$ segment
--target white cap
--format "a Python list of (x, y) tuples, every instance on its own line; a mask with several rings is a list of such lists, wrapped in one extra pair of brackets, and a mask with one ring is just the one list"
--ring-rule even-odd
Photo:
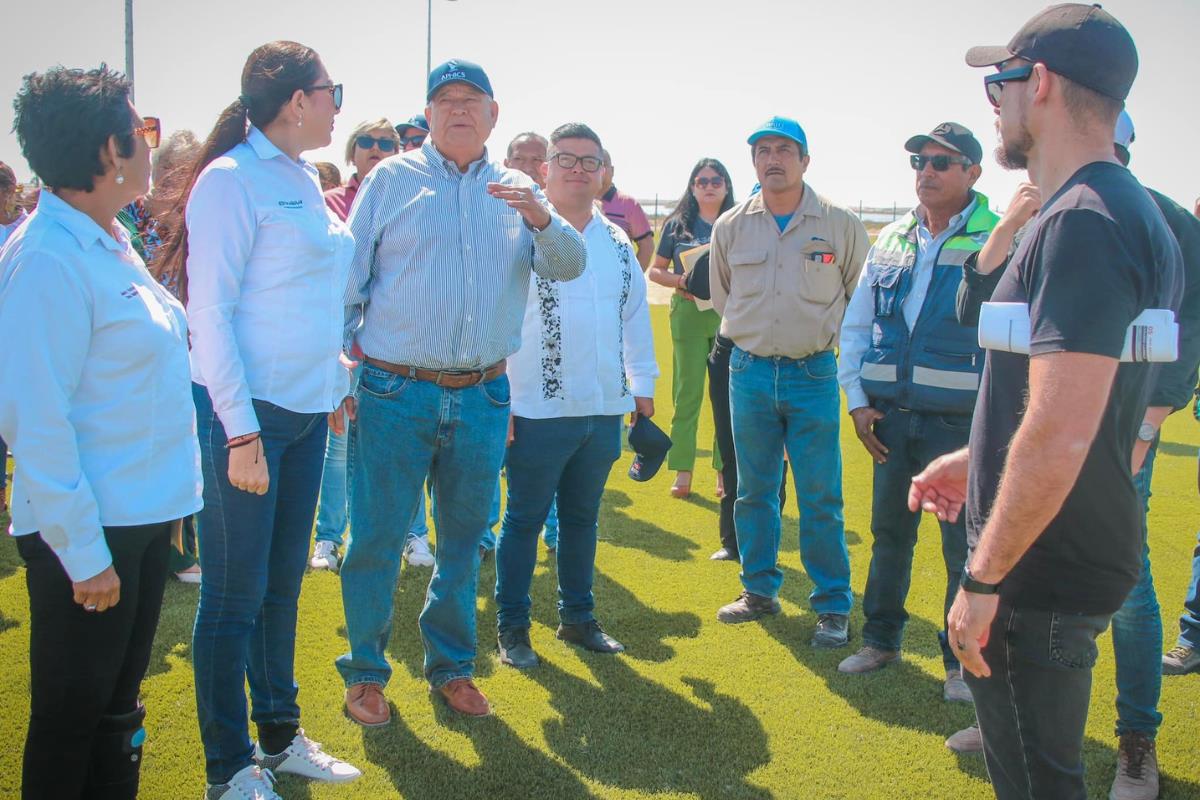
[(1135, 132), (1133, 123), (1131, 118), (1127, 111), (1122, 110), (1116, 122), (1114, 133), (1114, 143), (1128, 150), (1130, 146), (1135, 139)]

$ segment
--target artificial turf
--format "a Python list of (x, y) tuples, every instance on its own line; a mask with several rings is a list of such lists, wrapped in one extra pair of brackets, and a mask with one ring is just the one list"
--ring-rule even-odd
[[(284, 778), (277, 788), (285, 798), (683, 798), (990, 798), (982, 757), (956, 755), (943, 747), (944, 737), (973, 720), (970, 708), (941, 701), (942, 665), (937, 641), (944, 579), (937, 528), (924, 521), (915, 557), (904, 658), (876, 675), (841, 676), (835, 666), (851, 650), (817, 651), (807, 645), (816, 619), (806, 606), (810, 584), (799, 561), (795, 501), (789, 497), (784, 517), (782, 615), (759, 624), (727, 626), (715, 621), (715, 610), (740, 592), (736, 564), (707, 560), (718, 545), (714, 474), (708, 459), (713, 426), (705, 403), (692, 497), (684, 501), (669, 498), (670, 472), (642, 484), (627, 478), (628, 457), (615, 464), (602, 507), (595, 587), (598, 619), (629, 649), (619, 657), (588, 654), (556, 641), (554, 566), (542, 548), (534, 586), (533, 642), (543, 664), (527, 673), (500, 666), (495, 653), (494, 560), (486, 561), (480, 575), (478, 683), (494, 705), (494, 715), (484, 719), (457, 718), (430, 697), (421, 673), (422, 651), (416, 625), (430, 571), (404, 568), (395, 596), (395, 622), (389, 650), (396, 671), (386, 691), (394, 712), (390, 727), (367, 730), (350, 723), (342, 713), (342, 687), (332, 660), (346, 649), (339, 577), (325, 572), (307, 574), (301, 597), (296, 662), (304, 729), (330, 751), (362, 767), (365, 777), (348, 786), (325, 786)], [(204, 779), (189, 655), (197, 587), (170, 582), (143, 696), (149, 710), (141, 798), (201, 797)], [(1173, 647), (1178, 612), (1189, 577), (1197, 527), (1197, 451), (1200, 429), (1188, 410), (1167, 421), (1156, 465), (1150, 529), (1155, 582), (1164, 611), (1164, 644)], [(0, 798), (17, 797), (28, 707), (28, 612), (23, 570), (11, 539), (0, 538)], [(1200, 798), (1200, 767), (1195, 756), (1200, 674), (1164, 679), (1158, 747), (1164, 798)], [(861, 630), (860, 601), (870, 555), (870, 463), (845, 418), (842, 427), (846, 524), (856, 597), (851, 631)], [(1113, 655), (1108, 633), (1100, 641), (1085, 751), (1090, 797), (1105, 797), (1116, 767)], [(670, 341), (665, 307), (652, 308), (662, 377), (656, 402), (660, 424), (670, 421)]]

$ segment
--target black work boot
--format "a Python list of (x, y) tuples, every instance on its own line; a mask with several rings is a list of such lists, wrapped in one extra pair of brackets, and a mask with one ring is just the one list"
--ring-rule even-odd
[(539, 660), (531, 645), (528, 627), (501, 631), (498, 635), (498, 647), (501, 662), (519, 669), (528, 669), (538, 666)]
[(87, 782), (83, 795), (92, 800), (135, 800), (138, 793), (142, 748), (146, 736), (143, 722), (146, 715), (145, 707), (139, 703), (136, 710), (123, 715), (105, 715), (101, 719), (93, 739)]
[(557, 638), (569, 643), (581, 646), (590, 651), (602, 653), (617, 653), (625, 650), (623, 645), (605, 633), (598, 622), (593, 619), (587, 622), (576, 624), (560, 624), (556, 634)]

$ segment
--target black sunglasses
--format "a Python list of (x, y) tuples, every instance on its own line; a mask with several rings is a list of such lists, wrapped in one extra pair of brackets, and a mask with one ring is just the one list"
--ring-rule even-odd
[(694, 181), (695, 186), (702, 189), (707, 188), (711, 185), (712, 188), (717, 189), (721, 188), (724, 184), (724, 179), (720, 176), (711, 177), (703, 176), (701, 177), (697, 177)]
[(395, 139), (384, 137), (374, 137), (367, 135), (358, 135), (355, 140), (355, 144), (360, 148), (367, 151), (376, 145), (381, 152), (389, 153), (393, 152), (398, 148), (399, 144)]
[(959, 164), (965, 167), (970, 166), (972, 162), (964, 156), (952, 156), (943, 154), (928, 156), (915, 154), (910, 156), (910, 164), (915, 171), (922, 171), (927, 164), (931, 165), (936, 172), (946, 172), (952, 164)]
[(324, 90), (329, 91), (332, 97), (335, 110), (340, 110), (343, 99), (343, 84), (327, 84), (310, 87), (304, 91), (307, 93)]
[(986, 94), (991, 105), (998, 108), (1000, 104), (1001, 96), (1005, 83), (1010, 82), (1020, 82), (1029, 80), (1032, 74), (1034, 65), (1026, 65), (985, 76), (984, 81)]
[(585, 172), (592, 173), (597, 172), (603, 165), (602, 159), (592, 156), (578, 156), (568, 153), (556, 153), (551, 158), (563, 169), (573, 169), (578, 163)]
[(400, 141), (401, 145), (405, 147), (412, 145), (418, 146), (422, 145), (428, 134), (420, 134), (409, 136), (401, 136)]

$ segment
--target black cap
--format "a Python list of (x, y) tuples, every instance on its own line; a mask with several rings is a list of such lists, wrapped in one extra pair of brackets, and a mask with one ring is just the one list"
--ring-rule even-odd
[(1110, 98), (1125, 101), (1138, 71), (1138, 58), (1135, 45), (1127, 30), (1098, 4), (1092, 5), (1069, 3), (1048, 7), (1026, 23), (1006, 46), (972, 47), (966, 54), (966, 63), (973, 67), (994, 66), (1015, 57), (1046, 64), (1047, 69)]
[(928, 143), (932, 142), (944, 146), (969, 158), (972, 164), (980, 164), (983, 152), (980, 144), (969, 129), (962, 125), (954, 122), (943, 122), (936, 127), (928, 134), (920, 134), (909, 138), (905, 144), (905, 148), (908, 152), (916, 154)]
[(629, 446), (637, 453), (628, 473), (630, 478), (636, 481), (648, 481), (658, 472), (672, 445), (670, 437), (654, 424), (649, 418), (640, 415), (628, 434)]

